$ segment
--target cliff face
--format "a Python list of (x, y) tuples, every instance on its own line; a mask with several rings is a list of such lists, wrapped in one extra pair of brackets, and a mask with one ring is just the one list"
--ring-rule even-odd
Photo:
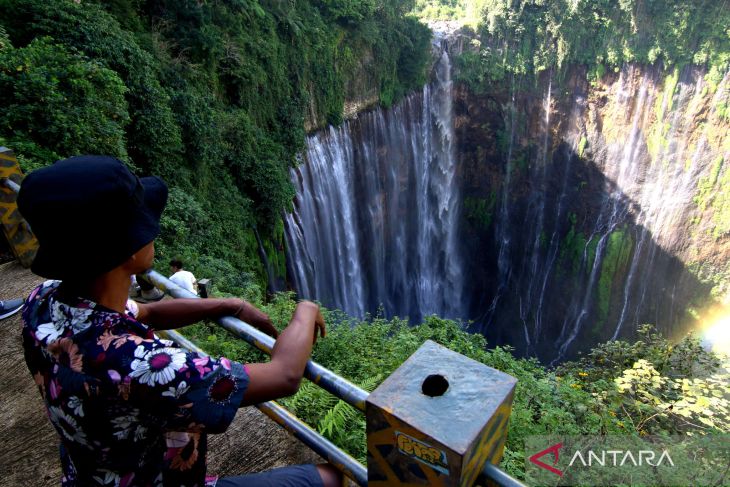
[[(454, 106), (460, 181), (463, 189), (462, 231), (464, 235), (464, 251), (474, 256), (469, 279), (475, 289), (468, 314), (476, 319), (475, 327), (494, 341), (516, 344), (518, 348), (549, 358), (568, 356), (583, 344), (630, 334), (642, 322), (655, 323), (668, 334), (684, 332), (692, 324), (687, 309), (704, 304), (712, 286), (706, 279), (720, 280), (730, 274), (730, 214), (728, 210), (730, 139), (728, 135), (728, 74), (716, 87), (706, 81), (702, 70), (690, 66), (666, 74), (654, 67), (629, 65), (590, 84), (582, 70), (573, 68), (562, 81), (545, 72), (536, 86), (522, 87), (520, 80), (509, 80), (485, 95), (475, 96), (463, 86), (456, 87)], [(720, 285), (714, 289), (722, 295), (728, 291)]]
[[(375, 72), (376, 68), (372, 52), (367, 50), (358, 58), (354, 67), (352, 76), (344, 82), (343, 120), (349, 120), (357, 118), (358, 114), (378, 106), (380, 89)], [(325, 129), (328, 121), (319, 119), (312, 87), (310, 85), (310, 105), (305, 115), (304, 128), (307, 133)]]
[(513, 344), (519, 351), (548, 361), (567, 358), (599, 341), (631, 336), (640, 324), (652, 323), (671, 337), (693, 328), (693, 314), (716, 298), (727, 299), (730, 276), (730, 117), (728, 107), (730, 73), (714, 84), (699, 67), (666, 71), (651, 66), (629, 65), (590, 82), (584, 68), (575, 67), (563, 73), (544, 72), (537, 80), (507, 78), (478, 96), (451, 80), (451, 61), (469, 42), (458, 35), (437, 38), (431, 84), (388, 110), (376, 109), (336, 128), (310, 135), (305, 164), (292, 174), (297, 190), (294, 213), (286, 219), (290, 276), (300, 294), (359, 316), (383, 309), (386, 316), (403, 316), (417, 322), (431, 313), (471, 321), (472, 330), (485, 334), (492, 344)]

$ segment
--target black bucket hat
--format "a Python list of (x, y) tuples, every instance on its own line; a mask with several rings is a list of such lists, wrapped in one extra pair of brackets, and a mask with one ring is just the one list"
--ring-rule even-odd
[(66, 280), (81, 280), (96, 277), (115, 268), (157, 237), (160, 230), (159, 221), (167, 200), (168, 191), (165, 183), (157, 177), (138, 178), (119, 160), (113, 157), (85, 155), (68, 158), (32, 172), (23, 180), (18, 198), (18, 208), (31, 227), (39, 242), (39, 249), (31, 267), (32, 272), (47, 278)]

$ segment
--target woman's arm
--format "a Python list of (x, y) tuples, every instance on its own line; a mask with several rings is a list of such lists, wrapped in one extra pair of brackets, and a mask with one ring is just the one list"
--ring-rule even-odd
[(291, 395), (297, 391), (307, 362), (318, 334), (324, 337), (326, 333), (324, 320), (316, 304), (308, 301), (298, 303), (290, 322), (277, 341), (272, 351), (270, 362), (250, 364), (246, 366), (249, 376), (249, 383), (243, 398), (242, 406), (254, 404)]
[(139, 304), (138, 320), (155, 329), (161, 330), (179, 328), (206, 319), (214, 319), (224, 316), (234, 316), (276, 338), (278, 333), (268, 316), (246, 301), (235, 298), (185, 299), (181, 298), (172, 300), (168, 299), (153, 303)]

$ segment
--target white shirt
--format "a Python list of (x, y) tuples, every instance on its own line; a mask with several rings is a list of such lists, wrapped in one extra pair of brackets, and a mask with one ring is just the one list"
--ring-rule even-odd
[(195, 294), (197, 294), (194, 287), (196, 280), (194, 276), (190, 271), (180, 270), (173, 274), (169, 279), (176, 284), (185, 289)]

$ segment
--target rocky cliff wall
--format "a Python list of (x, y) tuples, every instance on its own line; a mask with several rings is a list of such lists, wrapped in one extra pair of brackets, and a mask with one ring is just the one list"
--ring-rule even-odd
[[(345, 81), (344, 92), (343, 119), (348, 120), (356, 118), (358, 114), (378, 106), (380, 89), (375, 71), (375, 62), (371, 51), (365, 51), (357, 60), (351, 77)], [(309, 133), (326, 128), (327, 120), (321, 120), (317, 115), (318, 111), (313, 93), (313, 87), (310, 87), (310, 104), (306, 114), (304, 123), (305, 131)]]
[(536, 84), (517, 79), (506, 80), (484, 95), (475, 96), (464, 86), (456, 86), (454, 107), (460, 174), (464, 204), (463, 218), (464, 250), (475, 256), (470, 279), (475, 289), (469, 315), (477, 321), (475, 327), (497, 342), (507, 342), (546, 358), (570, 355), (583, 344), (630, 334), (638, 324), (650, 321), (668, 333), (682, 333), (691, 327), (690, 309), (705, 304), (712, 289), (719, 298), (726, 294), (730, 255), (730, 214), (728, 210), (730, 139), (728, 135), (728, 76), (715, 86), (705, 80), (703, 69), (690, 66), (665, 73), (656, 67), (628, 65), (591, 83), (581, 68), (571, 69), (563, 78), (544, 72)]
[[(293, 174), (297, 193), (295, 212), (287, 222), (290, 274), (299, 293), (357, 316), (382, 308), (387, 316), (406, 316), (415, 322), (432, 313), (467, 321), (494, 344), (512, 344), (520, 351), (549, 361), (564, 359), (600, 341), (632, 336), (640, 324), (651, 323), (673, 337), (693, 328), (696, 312), (717, 299), (728, 299), (730, 248), (730, 145), (729, 74), (714, 82), (697, 66), (666, 70), (654, 66), (628, 65), (590, 81), (584, 66), (539, 75), (507, 77), (477, 95), (444, 74), (442, 61), (434, 64), (431, 83), (422, 94), (412, 94), (389, 110), (377, 109), (338, 128), (310, 135), (304, 165)], [(435, 34), (435, 59), (454, 59), (472, 44), (466, 31), (451, 31)], [(365, 92), (352, 107), (367, 106), (374, 93), (363, 75), (349, 93)]]

